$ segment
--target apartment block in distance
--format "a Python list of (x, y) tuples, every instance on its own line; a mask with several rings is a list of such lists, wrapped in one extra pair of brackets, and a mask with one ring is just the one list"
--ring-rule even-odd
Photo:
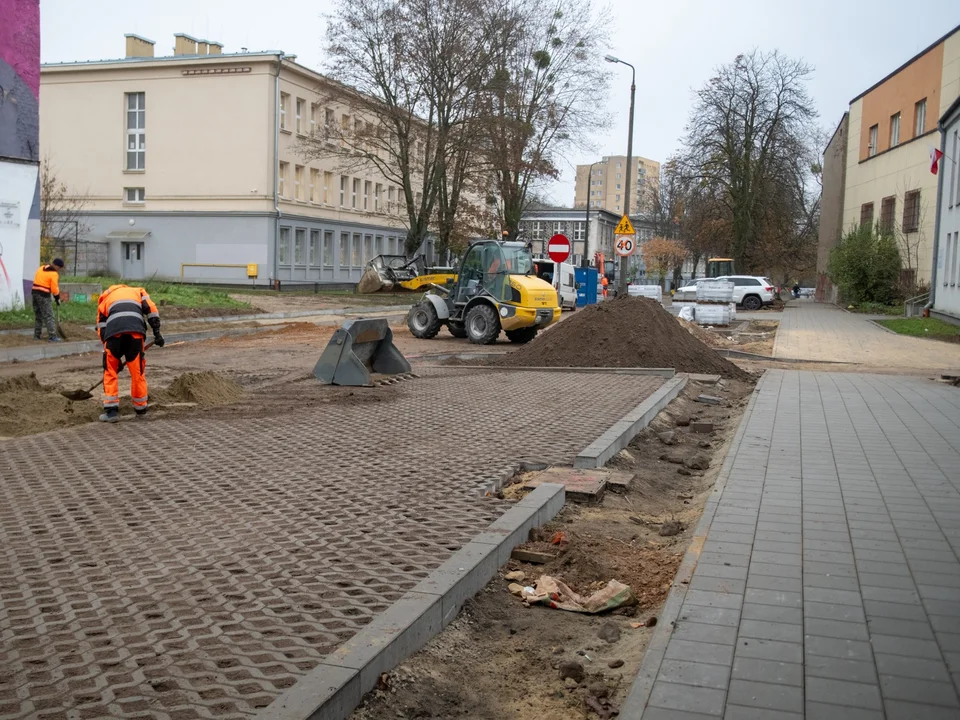
[[(577, 165), (576, 171), (574, 208), (585, 208), (600, 209), (622, 215), (625, 197), (626, 165), (626, 156), (607, 156), (592, 165)], [(650, 184), (659, 183), (660, 169), (659, 162), (636, 156), (631, 162), (633, 167), (632, 172), (630, 215), (643, 215), (649, 211), (650, 203)]]
[[(247, 282), (247, 265), (257, 264), (257, 283), (280, 282), (356, 283), (367, 260), (378, 253), (402, 254), (405, 231), (400, 219), (401, 191), (378, 174), (341, 171), (337, 158), (307, 161), (296, 153), (297, 140), (332, 124), (356, 122), (349, 108), (323, 102), (323, 87), (332, 81), (296, 62), (296, 57), (278, 51), (223, 53), (221, 44), (177, 34), (173, 56), (155, 57), (153, 41), (134, 35), (126, 35), (126, 58), (42, 66), (40, 142), (62, 181), (85, 201), (86, 241), (109, 243), (109, 270), (126, 278), (162, 277), (213, 282)], [(432, 257), (431, 246), (421, 249)]]
[[(904, 268), (904, 276), (918, 285), (930, 283), (935, 228), (937, 176), (931, 173), (930, 149), (940, 147), (938, 120), (960, 94), (960, 27), (956, 27), (851, 101), (845, 123), (841, 122), (825, 154), (823, 200), (826, 221), (819, 238), (818, 269), (825, 273), (830, 248), (835, 245), (840, 234), (858, 225), (879, 223), (897, 236)], [(842, 172), (836, 167), (838, 147), (845, 147)], [(839, 226), (833, 218), (833, 212), (838, 205), (843, 208)], [(830, 298), (832, 288), (824, 288), (823, 296)]]

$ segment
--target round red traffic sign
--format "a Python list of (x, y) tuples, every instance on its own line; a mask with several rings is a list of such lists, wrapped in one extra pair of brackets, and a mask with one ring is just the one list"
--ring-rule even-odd
[(567, 237), (562, 234), (556, 234), (550, 238), (548, 245), (548, 253), (550, 258), (555, 262), (563, 262), (568, 259), (571, 251), (571, 247), (570, 242)]

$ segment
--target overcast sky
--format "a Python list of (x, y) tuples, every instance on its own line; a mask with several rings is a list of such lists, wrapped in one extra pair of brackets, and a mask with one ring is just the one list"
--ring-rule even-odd
[[(676, 148), (691, 107), (693, 90), (709, 79), (712, 68), (756, 47), (803, 58), (816, 68), (809, 86), (824, 128), (833, 130), (851, 99), (960, 23), (960, 0), (661, 0), (611, 0), (612, 53), (637, 66), (637, 108), (633, 153), (663, 162)], [(167, 0), (149, 3), (126, 0), (41, 0), (42, 61), (53, 62), (123, 57), (124, 33), (133, 32), (157, 41), (157, 54), (172, 54), (173, 33), (180, 32), (224, 43), (224, 52), (238, 52), (242, 46), (252, 50), (280, 50), (298, 55), (298, 62), (317, 69), (322, 67), (323, 14), (329, 11), (331, 3), (291, 0)], [(629, 97), (629, 68), (619, 65), (607, 106), (614, 120), (610, 131), (595, 138), (596, 157), (586, 154), (567, 157), (562, 180), (550, 186), (547, 192), (558, 205), (573, 204), (573, 166), (607, 155), (625, 154)]]

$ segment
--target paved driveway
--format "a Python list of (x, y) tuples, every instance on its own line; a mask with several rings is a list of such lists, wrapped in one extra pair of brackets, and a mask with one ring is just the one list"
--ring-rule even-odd
[(485, 488), (523, 458), (564, 464), (663, 383), (652, 376), (454, 370), (424, 371), (425, 377), (374, 390), (330, 389), (312, 380), (269, 388), (240, 412), (226, 407), (181, 419), (124, 422), (116, 426), (93, 426), (0, 442), (0, 718), (243, 718), (270, 702), (502, 513), (507, 503), (481, 497)]
[(960, 717), (960, 400), (960, 390), (920, 379), (838, 373), (768, 371), (742, 424), (740, 440), (724, 466), (728, 476), (719, 501), (707, 504), (705, 523), (713, 516), (689, 586), (676, 585), (671, 601), (683, 600), (675, 627), (662, 623), (669, 642), (655, 651), (656, 636), (622, 717), (632, 720), (747, 720), (955, 720)]
[(870, 367), (908, 370), (960, 370), (960, 345), (899, 335), (889, 332), (873, 323), (867, 316), (850, 313), (835, 306), (806, 300), (792, 301), (783, 312), (764, 314), (764, 319), (776, 319), (780, 321), (774, 352), (776, 358), (797, 359), (861, 364)]

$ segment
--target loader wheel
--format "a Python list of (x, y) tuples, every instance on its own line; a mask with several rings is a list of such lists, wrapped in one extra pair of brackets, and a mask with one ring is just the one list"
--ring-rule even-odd
[(407, 323), (409, 330), (416, 338), (425, 339), (430, 339), (436, 336), (440, 329), (442, 323), (438, 316), (436, 309), (430, 301), (423, 301), (412, 307), (408, 314)]
[(518, 344), (524, 344), (529, 342), (535, 338), (538, 332), (538, 328), (531, 326), (532, 327), (522, 328), (511, 331), (506, 331), (506, 335), (510, 342)]
[(453, 337), (462, 339), (468, 337), (467, 331), (464, 325), (460, 324), (448, 323), (447, 327), (450, 333)]
[(479, 304), (471, 308), (467, 314), (465, 323), (468, 339), (475, 344), (493, 344), (499, 335), (501, 328), (498, 315), (492, 306), (484, 304)]

